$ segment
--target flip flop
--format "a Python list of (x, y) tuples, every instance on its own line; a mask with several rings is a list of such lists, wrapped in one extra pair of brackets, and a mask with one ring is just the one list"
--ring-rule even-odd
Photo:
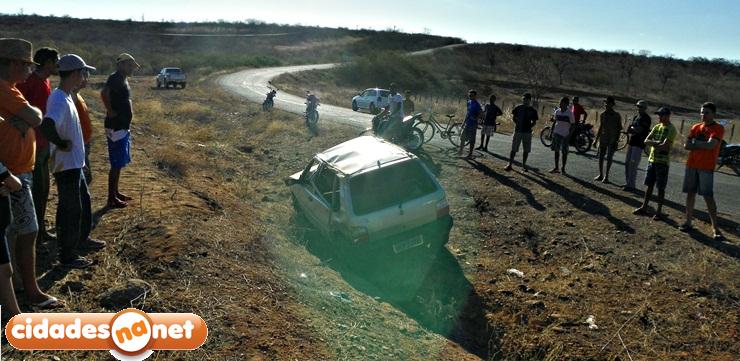
[(42, 302), (35, 304), (31, 305), (34, 309), (43, 310), (50, 310), (62, 308), (66, 307), (66, 301), (60, 300), (53, 296), (50, 297), (50, 298)]

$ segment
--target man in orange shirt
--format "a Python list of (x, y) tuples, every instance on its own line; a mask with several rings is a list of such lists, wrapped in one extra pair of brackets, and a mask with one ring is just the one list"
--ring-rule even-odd
[(686, 221), (678, 229), (684, 232), (692, 231), (692, 215), (694, 207), (696, 194), (703, 196), (705, 200), (713, 229), (713, 236), (716, 241), (724, 238), (718, 226), (716, 203), (713, 196), (713, 175), (724, 132), (723, 126), (714, 121), (716, 110), (715, 104), (708, 102), (702, 105), (700, 112), (702, 122), (693, 125), (684, 147), (689, 153), (686, 165), (685, 176), (683, 184), (683, 192), (687, 193), (686, 208)]
[(92, 180), (91, 164), (89, 159), (92, 133), (92, 127), (88, 107), (86, 103), (79, 92), (87, 86), (88, 82), (88, 78), (84, 78), (79, 88), (75, 90), (72, 97), (79, 117), (85, 149), (85, 166), (83, 170), (87, 184), (90, 184)]
[(10, 172), (18, 177), (22, 183), (21, 189), (10, 194), (13, 219), (8, 232), (11, 238), (15, 238), (16, 249), (14, 257), (26, 296), (26, 300), (38, 308), (45, 309), (63, 307), (65, 303), (41, 291), (36, 280), (36, 240), (38, 225), (31, 192), (32, 176), (35, 160), (35, 137), (33, 128), (41, 124), (42, 115), (39, 109), (30, 105), (16, 87), (17, 83), (23, 82), (30, 74), (34, 63), (32, 57), (32, 43), (21, 39), (5, 39), (0, 39), (0, 116), (7, 120), (0, 123), (0, 160)]

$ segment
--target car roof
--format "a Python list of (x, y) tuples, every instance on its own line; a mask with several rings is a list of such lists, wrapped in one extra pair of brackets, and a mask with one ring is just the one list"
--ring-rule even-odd
[(335, 146), (318, 154), (317, 158), (325, 162), (343, 174), (350, 175), (371, 168), (380, 166), (403, 159), (412, 159), (416, 157), (402, 148), (384, 140), (371, 136), (361, 136)]
[(390, 90), (379, 88), (367, 88), (369, 89), (365, 89), (365, 91), (370, 90), (388, 91)]
[(167, 67), (163, 68), (163, 70), (181, 70), (181, 68), (173, 67)]

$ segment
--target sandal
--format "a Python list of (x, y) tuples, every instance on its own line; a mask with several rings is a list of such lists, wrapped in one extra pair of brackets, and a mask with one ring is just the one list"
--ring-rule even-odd
[(84, 257), (79, 256), (75, 258), (67, 261), (64, 261), (60, 264), (64, 267), (69, 268), (83, 269), (88, 267), (92, 265), (93, 261), (88, 259)]
[(116, 197), (120, 200), (126, 202), (133, 200), (133, 198), (129, 196), (125, 195), (121, 193), (117, 193)]
[(31, 305), (32, 308), (39, 310), (50, 310), (62, 308), (66, 307), (66, 301), (60, 300), (53, 296), (50, 297), (50, 298), (42, 302)]
[(116, 199), (112, 199), (114, 200), (109, 200), (107, 203), (107, 207), (110, 208), (124, 208), (128, 206), (128, 204), (127, 202)]

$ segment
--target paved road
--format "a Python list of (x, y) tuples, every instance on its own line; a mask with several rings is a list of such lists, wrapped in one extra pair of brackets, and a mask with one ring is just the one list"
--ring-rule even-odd
[[(226, 90), (260, 104), (268, 91), (268, 81), (282, 74), (319, 69), (327, 69), (337, 66), (338, 64), (310, 65), (278, 67), (245, 70), (220, 77), (219, 82)], [(735, 224), (740, 223), (740, 177), (733, 174), (718, 172), (715, 176), (715, 196), (721, 217)], [(321, 105), (319, 109), (322, 122), (331, 121), (352, 126), (361, 129), (369, 127), (372, 116), (346, 108), (329, 105)], [(580, 181), (592, 183), (597, 171), (597, 162), (593, 151), (584, 156), (571, 152), (568, 162), (568, 172)], [(684, 169), (684, 163), (672, 162), (670, 169), (669, 184), (666, 192), (669, 208), (677, 208), (685, 205), (685, 196), (681, 191)], [(533, 140), (533, 147), (528, 164), (544, 172), (552, 168), (553, 162), (553, 154), (537, 140)], [(275, 100), (276, 108), (302, 115), (305, 109), (304, 98), (281, 92)], [(509, 136), (497, 133), (493, 138), (489, 147), (496, 155), (508, 157), (511, 141)], [(616, 161), (612, 169), (611, 180), (616, 183), (624, 184), (624, 153), (620, 152), (614, 155)], [(643, 180), (647, 159), (643, 158), (638, 177), (638, 183)], [(447, 48), (451, 48), (459, 45), (422, 51), (413, 54), (425, 54)], [(703, 200), (697, 199), (697, 210), (706, 210)], [(610, 186), (610, 190), (616, 193), (622, 192), (615, 186)], [(478, 153), (481, 157), (493, 157), (493, 155)], [(445, 142), (434, 142), (438, 146), (445, 146)], [(502, 160), (501, 167), (506, 164)]]

